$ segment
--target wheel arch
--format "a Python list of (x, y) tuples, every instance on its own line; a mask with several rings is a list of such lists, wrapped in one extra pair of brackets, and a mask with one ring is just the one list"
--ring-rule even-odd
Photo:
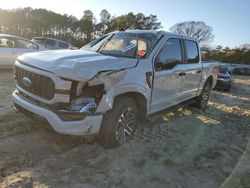
[(207, 79), (204, 85), (208, 82), (212, 85), (210, 86), (213, 86), (213, 76), (211, 74)]
[(147, 111), (147, 100), (145, 96), (141, 93), (137, 92), (128, 92), (120, 94), (119, 94), (114, 97), (114, 104), (116, 100), (121, 97), (125, 96), (133, 99), (136, 104), (138, 108), (139, 117), (144, 118), (146, 117)]

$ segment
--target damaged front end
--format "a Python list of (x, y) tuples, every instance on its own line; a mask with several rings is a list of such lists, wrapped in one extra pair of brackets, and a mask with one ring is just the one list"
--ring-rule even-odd
[(93, 86), (89, 86), (89, 83), (85, 83), (76, 81), (72, 81), (72, 83), (70, 91), (70, 101), (67, 107), (65, 108), (56, 110), (56, 114), (64, 121), (74, 121), (83, 120), (86, 116), (97, 115), (99, 114), (97, 113), (96, 112), (97, 108), (102, 98), (105, 93), (104, 86), (104, 84), (97, 85)]

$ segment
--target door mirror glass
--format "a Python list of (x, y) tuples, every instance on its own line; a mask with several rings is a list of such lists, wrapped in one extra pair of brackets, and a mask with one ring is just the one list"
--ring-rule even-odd
[(38, 46), (35, 44), (31, 42), (25, 40), (19, 39), (18, 42), (18, 48), (27, 49), (38, 49)]

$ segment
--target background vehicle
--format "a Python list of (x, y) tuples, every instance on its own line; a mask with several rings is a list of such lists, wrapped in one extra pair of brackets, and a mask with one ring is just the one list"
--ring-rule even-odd
[(233, 71), (237, 66), (237, 64), (224, 64), (222, 65), (226, 66), (229, 72), (229, 73), (233, 73)]
[(234, 74), (241, 75), (250, 76), (250, 68), (246, 67), (238, 67), (234, 69), (233, 72)]
[(218, 72), (217, 63), (206, 63), (201, 61), (198, 42), (191, 38), (161, 31), (131, 30), (112, 34), (105, 42), (96, 43), (89, 51), (83, 50), (59, 50), (51, 52), (42, 52), (34, 54), (27, 54), (19, 57), (15, 67), (16, 89), (13, 93), (13, 102), (17, 110), (39, 119), (46, 119), (57, 132), (65, 134), (78, 135), (89, 135), (98, 134), (101, 144), (106, 147), (116, 147), (127, 141), (136, 129), (138, 117), (144, 118), (149, 115), (174, 106), (195, 102), (196, 106), (204, 110), (207, 106), (211, 89), (215, 86)]
[(44, 48), (52, 50), (59, 49), (77, 49), (77, 48), (73, 46), (73, 45), (68, 42), (66, 42), (62, 40), (46, 37), (34, 37), (31, 41), (35, 42), (43, 46)]
[(0, 34), (0, 68), (11, 68), (14, 64), (17, 57), (18, 56), (25, 53), (38, 51), (41, 50), (45, 50), (43, 47), (29, 40), (19, 37), (11, 35), (4, 34)]
[(227, 91), (231, 91), (230, 90), (233, 80), (232, 76), (227, 67), (228, 66), (220, 65), (220, 70), (217, 78), (217, 82), (215, 88), (219, 89), (223, 89)]

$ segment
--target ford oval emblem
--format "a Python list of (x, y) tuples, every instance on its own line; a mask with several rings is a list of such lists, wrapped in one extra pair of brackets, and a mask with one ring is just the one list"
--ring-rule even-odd
[(21, 80), (23, 85), (26, 87), (30, 87), (32, 83), (31, 80), (27, 77), (23, 77)]

